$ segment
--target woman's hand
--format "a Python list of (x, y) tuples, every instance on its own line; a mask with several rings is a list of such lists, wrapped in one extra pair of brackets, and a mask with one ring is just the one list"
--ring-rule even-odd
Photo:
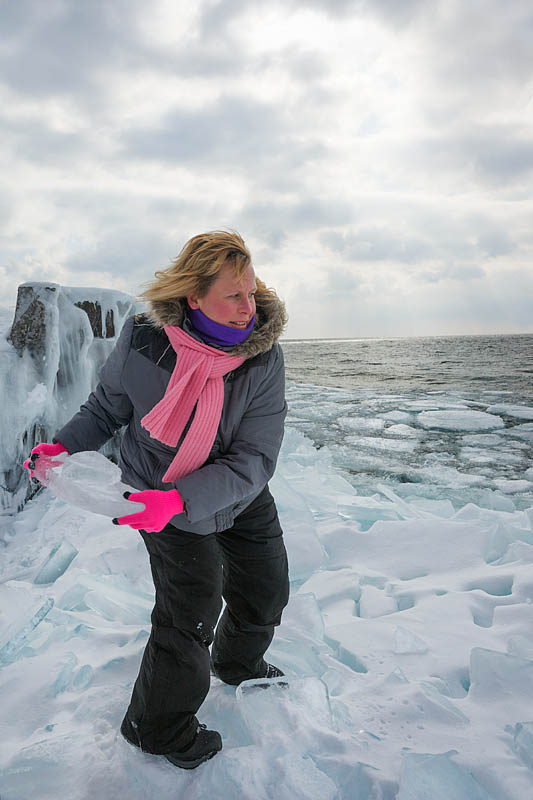
[(33, 478), (33, 472), (35, 468), (35, 460), (39, 458), (44, 458), (46, 461), (45, 467), (49, 466), (54, 463), (50, 460), (53, 458), (64, 452), (70, 455), (69, 451), (59, 442), (54, 443), (42, 443), (33, 448), (29, 458), (24, 461), (23, 466), (30, 471), (30, 478)]
[(124, 497), (129, 500), (144, 504), (145, 510), (137, 513), (113, 519), (113, 523), (117, 525), (125, 524), (137, 530), (143, 529), (149, 532), (160, 532), (173, 516), (183, 512), (183, 501), (177, 490), (147, 490), (135, 493), (124, 492)]

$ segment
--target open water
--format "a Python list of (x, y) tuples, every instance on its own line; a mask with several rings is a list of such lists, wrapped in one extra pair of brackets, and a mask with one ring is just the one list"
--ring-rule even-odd
[[(510, 510), (533, 506), (533, 335), (428, 337), (384, 339), (287, 340), (282, 343), (286, 361), (288, 414), (287, 425), (305, 434), (362, 494), (375, 492), (381, 486), (388, 486), (404, 499), (449, 500), (457, 510), (470, 501), (484, 507)], [(438, 420), (428, 428), (427, 411)]]
[(522, 398), (533, 398), (533, 334), (529, 335), (419, 337), (407, 338), (306, 340), (287, 340), (283, 342), (288, 378), (296, 382), (312, 383), (349, 389), (415, 393), (422, 391), (505, 391)]

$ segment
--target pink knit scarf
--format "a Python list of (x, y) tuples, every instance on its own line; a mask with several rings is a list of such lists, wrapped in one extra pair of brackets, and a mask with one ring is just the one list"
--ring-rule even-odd
[(164, 329), (176, 354), (176, 364), (163, 398), (142, 418), (141, 423), (152, 437), (175, 448), (196, 404), (196, 412), (178, 452), (163, 477), (163, 482), (172, 482), (195, 470), (203, 464), (207, 458), (215, 438), (222, 411), (224, 396), (223, 376), (243, 363), (246, 357), (232, 355), (199, 342), (176, 326), (165, 326)]

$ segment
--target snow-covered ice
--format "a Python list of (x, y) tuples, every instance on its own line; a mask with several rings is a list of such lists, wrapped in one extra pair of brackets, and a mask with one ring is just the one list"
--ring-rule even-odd
[(469, 504), (456, 511), (442, 494), (427, 506), (407, 502), (385, 485), (375, 496), (360, 496), (334, 464), (328, 449), (317, 450), (300, 432), (288, 428), (277, 473), (271, 484), (286, 534), (292, 582), (292, 596), (267, 657), (288, 675), (289, 687), (275, 686), (265, 691), (230, 687), (215, 679), (199, 717), (222, 732), (225, 748), (213, 760), (189, 774), (131, 748), (117, 733), (149, 631), (153, 593), (144, 546), (136, 531), (74, 507), (45, 490), (18, 513), (5, 548), (1, 595), (0, 682), (3, 700), (0, 781), (4, 800), (110, 797), (125, 793), (134, 800), (156, 795), (290, 800), (423, 798), (516, 800), (529, 797), (533, 783), (530, 701), (533, 685), (533, 511), (513, 509), (500, 511)]
[(522, 406), (510, 404), (499, 404), (497, 405), (492, 405), (487, 408), (487, 411), (492, 414), (500, 415), (505, 415), (516, 418), (533, 420), (533, 406)]
[(419, 423), (422, 427), (442, 430), (473, 431), (478, 431), (491, 430), (504, 427), (503, 421), (498, 417), (481, 411), (467, 410), (441, 410), (437, 411), (423, 411), (418, 418)]

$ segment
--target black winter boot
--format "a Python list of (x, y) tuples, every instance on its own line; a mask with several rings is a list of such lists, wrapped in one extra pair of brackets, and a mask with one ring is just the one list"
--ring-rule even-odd
[[(190, 744), (182, 750), (162, 755), (174, 765), (186, 769), (192, 769), (211, 758), (222, 749), (222, 740), (220, 734), (215, 731), (208, 730), (206, 724), (199, 724), (194, 738)], [(139, 748), (139, 743), (134, 729), (129, 720), (125, 716), (120, 729), (123, 737), (131, 744)]]
[(271, 664), (265, 662), (266, 666), (266, 670), (264, 675), (259, 677), (266, 678), (275, 678), (284, 676), (286, 674), (282, 670)]
[(179, 752), (164, 754), (166, 759), (176, 766), (186, 769), (192, 769), (211, 758), (222, 749), (222, 742), (220, 734), (215, 731), (208, 730), (205, 724), (199, 724), (195, 737), (190, 745), (185, 749)]
[(267, 679), (280, 677), (284, 676), (284, 672), (277, 667), (263, 660), (260, 669), (253, 675), (240, 674), (234, 669), (232, 675), (230, 670), (224, 670), (218, 671), (213, 657), (211, 655), (210, 667), (211, 665), (211, 672), (214, 676), (219, 678), (224, 682), (230, 685), (238, 685), (247, 680), (262, 679), (267, 678)]

